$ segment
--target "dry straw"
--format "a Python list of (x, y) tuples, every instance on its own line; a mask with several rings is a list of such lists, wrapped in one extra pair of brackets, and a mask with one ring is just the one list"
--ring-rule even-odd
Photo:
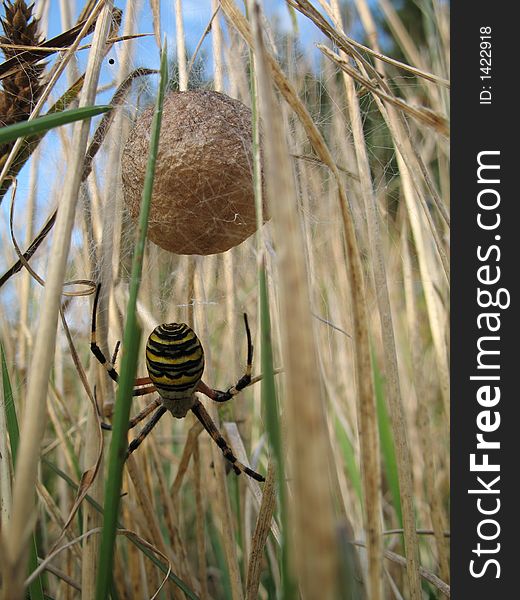
[[(199, 85), (229, 94), (253, 110), (253, 132), (261, 121), (263, 142), (253, 139), (253, 160), (242, 169), (254, 178), (258, 224), (263, 222), (262, 194), (272, 220), (255, 236), (224, 254), (193, 259), (171, 255), (148, 242), (144, 249), (139, 297), (128, 311), (129, 288), (135, 291), (135, 277), (129, 275), (136, 233), (123, 205), (115, 161), (132, 122), (147, 97), (132, 72), (113, 104), (119, 108), (98, 128), (89, 151), (57, 129), (65, 164), (84, 181), (75, 226), (51, 230), (55, 241), (50, 251), (30, 222), (46, 220), (34, 165), (32, 201), (24, 198), (26, 182), (21, 178), (13, 205), (13, 234), (27, 247), (42, 246), (2, 277), (2, 307), (8, 317), (0, 323), (0, 338), (6, 357), (1, 380), (7, 414), (0, 422), (2, 532), (15, 542), (0, 545), (2, 575), (19, 596), (29, 573), (22, 564), (15, 574), (9, 552), (22, 553), (24, 526), (37, 532), (31, 543), (29, 596), (35, 600), (51, 597), (94, 597), (98, 574), (98, 528), (114, 499), (120, 506), (110, 543), (118, 536), (113, 568), (102, 576), (119, 598), (152, 597), (163, 583), (163, 598), (348, 598), (352, 600), (449, 596), (448, 493), (448, 320), (449, 148), (446, 139), (448, 74), (447, 4), (423, 2), (429, 35), (412, 40), (391, 3), (350, 2), (354, 22), (363, 26), (367, 41), (343, 28), (337, 1), (287, 1), (294, 29), (281, 31), (272, 16), (230, 0), (207, 2), (207, 19), (195, 34), (196, 48), (189, 43), (186, 2), (159, 3), (124, 2), (125, 40), (103, 47), (118, 50), (118, 75), (131, 64), (128, 37), (142, 23), (140, 9), (150, 12), (157, 41), (161, 29), (179, 42), (172, 86), (191, 89)], [(88, 492), (79, 482), (99, 456), (98, 419), (93, 407), (94, 395), (104, 419), (110, 419), (118, 389), (88, 353), (90, 309), (87, 299), (66, 298), (63, 309), (68, 329), (55, 326), (66, 257), (68, 278), (98, 278), (103, 282), (96, 338), (109, 357), (129, 316), (142, 325), (145, 335), (159, 323), (188, 321), (202, 340), (207, 360), (204, 381), (224, 390), (243, 373), (246, 349), (240, 314), (247, 311), (254, 344), (253, 385), (227, 404), (208, 407), (237, 458), (268, 477), (262, 485), (227, 472), (220, 451), (195, 421), (163, 418), (125, 467), (121, 490), (101, 467)], [(11, 474), (9, 456), (17, 460), (16, 411), (28, 401), (23, 421), (42, 418), (35, 436), (25, 421), (21, 442), (31, 467)], [(144, 342), (122, 346), (116, 361), (118, 372), (132, 358), (139, 376), (144, 376)], [(382, 15), (404, 60), (383, 55), (377, 45)], [(60, 195), (60, 213), (73, 213), (72, 175), (66, 174), (66, 203), (57, 177), (51, 180), (51, 201)], [(320, 46), (318, 74), (297, 28), (303, 21)], [(42, 289), (19, 271), (26, 263), (47, 282), (44, 302)], [(30, 161), (46, 168), (50, 150), (44, 143)], [(10, 238), (3, 236), (4, 262), (10, 266), (16, 256)], [(76, 517), (65, 528), (80, 489), (82, 525)], [(88, 18), (102, 4), (83, 1), (81, 18)], [(214, 68), (198, 76), (211, 43)], [(29, 206), (24, 236), (18, 232), (21, 207)], [(132, 416), (151, 398), (133, 398)], [(98, 488), (113, 487), (108, 504)], [(105, 432), (105, 448), (110, 446), (115, 433)], [(65, 243), (72, 230), (74, 243), (69, 253)], [(93, 62), (100, 47), (86, 48)], [(60, 57), (49, 78), (64, 66)], [(267, 189), (262, 189), (261, 156)], [(36, 489), (38, 512), (31, 510)], [(122, 415), (120, 445), (125, 447)]]
[[(15, 599), (22, 596), (23, 584), (26, 562), (26, 548), (29, 532), (26, 525), (33, 524), (34, 492), (40, 455), (40, 447), (46, 423), (46, 400), (52, 357), (49, 346), (54, 347), (59, 306), (81, 175), (81, 167), (83, 163), (88, 140), (89, 122), (84, 120), (75, 126), (73, 137), (73, 152), (69, 159), (68, 173), (63, 193), (50, 255), (50, 264), (40, 318), (39, 328), (33, 353), (32, 368), (30, 372), (25, 410), (22, 423), (20, 448), (13, 492), (13, 515), (6, 534), (10, 542), (8, 549), (8, 559), (5, 571), (4, 589), (8, 589), (11, 598)], [(91, 22), (98, 16), (92, 50), (90, 54), (85, 83), (80, 99), (80, 107), (94, 104), (98, 77), (106, 39), (109, 32), (111, 17), (111, 5), (102, 2), (92, 11)]]
[[(381, 598), (382, 566), (382, 542), (380, 532), (379, 519), (381, 504), (380, 493), (379, 456), (375, 408), (369, 350), (363, 278), (359, 253), (356, 241), (356, 235), (344, 191), (340, 183), (337, 192), (345, 234), (346, 250), (349, 266), (350, 291), (352, 295), (352, 301), (357, 377), (359, 388), (358, 400), (362, 451), (361, 455), (367, 519), (366, 528), (368, 539), (369, 571), (370, 592), (373, 598)], [(331, 170), (339, 184), (340, 178), (338, 170), (322, 137), (295, 91), (272, 57), (267, 58), (275, 83), (289, 105), (298, 116), (316, 153)], [(223, 7), (246, 41), (251, 45), (251, 36), (247, 25), (233, 3), (225, 0)]]
[[(297, 579), (305, 596), (311, 598), (317, 597), (332, 598), (337, 594), (336, 576), (339, 563), (336, 551), (332, 497), (329, 473), (322, 465), (321, 458), (327, 454), (327, 434), (321, 386), (314, 375), (317, 369), (313, 331), (307, 324), (310, 316), (310, 297), (306, 272), (304, 244), (298, 220), (296, 197), (288, 149), (283, 135), (284, 124), (273, 94), (273, 85), (260, 23), (259, 5), (255, 3), (252, 7), (251, 15), (254, 32), (254, 48), (261, 118), (272, 130), (263, 147), (269, 204), (275, 225), (275, 237), (280, 255), (282, 332), (284, 362), (287, 378), (285, 405), (286, 418), (298, 426), (288, 429), (289, 472), (292, 482), (293, 503), (289, 519), (293, 532), (290, 540)], [(314, 519), (318, 513), (321, 519)]]
[[(419, 600), (421, 593), (418, 571), (419, 565), (419, 554), (418, 541), (415, 532), (415, 510), (413, 500), (413, 490), (410, 452), (403, 409), (393, 322), (388, 290), (383, 247), (381, 241), (379, 217), (377, 210), (364, 136), (358, 99), (352, 78), (345, 75), (344, 79), (353, 133), (354, 147), (356, 152), (358, 169), (367, 220), (368, 242), (371, 249), (371, 262), (382, 333), (387, 381), (387, 393), (395, 441), (399, 472), (399, 483), (405, 533), (405, 540), (408, 562), (408, 573), (411, 599)], [(334, 15), (337, 23), (341, 28), (341, 17), (338, 4), (334, 1)]]

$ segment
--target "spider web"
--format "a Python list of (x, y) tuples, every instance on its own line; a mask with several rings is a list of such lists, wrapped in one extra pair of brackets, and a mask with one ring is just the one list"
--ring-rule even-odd
[[(135, 81), (120, 110), (120, 124), (112, 127), (94, 161), (92, 174), (82, 187), (67, 269), (67, 280), (108, 278), (116, 283), (111, 311), (101, 308), (110, 324), (109, 349), (121, 335), (131, 263), (135, 247), (135, 223), (123, 201), (118, 164), (114, 160), (136, 117), (154, 102), (157, 77), (143, 77)], [(256, 312), (256, 241), (254, 236), (234, 251), (234, 270), (230, 277), (222, 255), (191, 259), (169, 253), (149, 242), (143, 267), (143, 291), (139, 314), (146, 332), (151, 330), (158, 322), (187, 321), (193, 306), (200, 325), (211, 331), (211, 341), (218, 341), (229, 328), (240, 339), (240, 311), (246, 308), (250, 314)], [(316, 160), (302, 127), (282, 104), (285, 115), (286, 136), (293, 159), (302, 224), (316, 255), (313, 273), (329, 291), (318, 285), (314, 307), (316, 315), (345, 331), (350, 328), (329, 305), (329, 297), (339, 293), (332, 269), (319, 270), (319, 257), (327, 254), (331, 235), (341, 235), (336, 203), (331, 194), (332, 180), (327, 170)], [(337, 158), (337, 163), (345, 177), (345, 189), (356, 191), (356, 168), (348, 124), (344, 136), (335, 134), (338, 119), (347, 122), (344, 96), (338, 92), (337, 75), (306, 43), (298, 44), (280, 24), (273, 20), (269, 40), (270, 48), (294, 82), (318, 127)], [(37, 190), (34, 226), (35, 232), (59, 201), (59, 195), (66, 172), (67, 133), (52, 132), (45, 139), (41, 152), (39, 178), (32, 182), (27, 178), (19, 183), (15, 230), (20, 241), (26, 239), (26, 226), (23, 214), (31, 189)], [(385, 144), (385, 129), (373, 100), (367, 96), (363, 108), (365, 132), (372, 142), (368, 147), (373, 170), (376, 195), (386, 195), (396, 175), (392, 146)], [(236, 33), (225, 30), (222, 80), (227, 94), (251, 106), (248, 74), (249, 50)], [(202, 43), (190, 73), (189, 89), (213, 89), (214, 75), (211, 42), (209, 38)], [(67, 316), (77, 347), (86, 348), (86, 334), (90, 326), (90, 302), (85, 297), (72, 299), (67, 306)], [(105, 59), (99, 103), (110, 102), (115, 89), (114, 82), (121, 68), (121, 47), (117, 45)], [(139, 67), (156, 68), (158, 53), (151, 40), (133, 42), (135, 50), (129, 61), (128, 72)], [(50, 235), (30, 263), (45, 278)], [(37, 320), (41, 289), (37, 286), (27, 322), (31, 328)], [(209, 21), (207, 12), (194, 10), (198, 40)], [(276, 262), (276, 249), (270, 237), (271, 224), (265, 224), (267, 254)], [(20, 284), (11, 280), (6, 297), (13, 309)], [(2, 233), (5, 267), (15, 258), (9, 242)], [(170, 87), (175, 90), (180, 85), (178, 64), (174, 57)], [(148, 25), (136, 18), (133, 29), (143, 31)], [(65, 77), (56, 90), (57, 96), (68, 87)], [(226, 359), (215, 355), (216, 364), (224, 369)], [(227, 351), (235, 352), (231, 342), (226, 344)], [(67, 352), (66, 342), (62, 339), (61, 350)], [(363, 218), (357, 208), (359, 228)], [(217, 228), (219, 216), (212, 215)], [(196, 276), (190, 280), (194, 263)]]

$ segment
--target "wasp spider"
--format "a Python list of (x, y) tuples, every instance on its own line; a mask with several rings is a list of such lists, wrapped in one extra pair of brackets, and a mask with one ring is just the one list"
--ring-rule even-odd
[[(230, 463), (237, 474), (243, 472), (258, 481), (265, 481), (264, 477), (238, 461), (201, 402), (196, 396), (196, 392), (201, 392), (215, 402), (224, 402), (229, 400), (251, 383), (253, 348), (247, 316), (244, 312), (244, 319), (247, 338), (247, 364), (245, 373), (234, 386), (225, 391), (213, 389), (202, 381), (204, 366), (204, 351), (196, 333), (183, 322), (158, 325), (149, 336), (146, 347), (146, 363), (149, 376), (135, 380), (133, 395), (139, 396), (157, 392), (158, 396), (146, 405), (129, 423), (129, 428), (133, 428), (150, 414), (152, 415), (139, 434), (128, 446), (127, 457), (135, 451), (167, 411), (177, 418), (184, 418), (190, 409), (222, 451), (223, 455)], [(112, 379), (117, 383), (119, 376), (113, 364), (115, 357), (109, 362), (96, 342), (96, 317), (100, 288), (98, 283), (94, 300), (90, 348), (95, 357), (104, 367)], [(112, 429), (108, 424), (102, 424), (104, 429)]]

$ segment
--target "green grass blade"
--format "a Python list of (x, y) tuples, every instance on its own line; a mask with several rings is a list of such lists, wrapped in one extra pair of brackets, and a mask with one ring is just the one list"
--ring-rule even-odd
[[(271, 326), (265, 261), (261, 261), (258, 272), (259, 284), (261, 343), (261, 368), (263, 375), (261, 386), (261, 396), (266, 418), (266, 428), (275, 459), (277, 480), (278, 484), (282, 532), (289, 532), (287, 509), (284, 461), (280, 420), (280, 414), (276, 391), (271, 335)], [(252, 105), (253, 153), (254, 158), (253, 165), (254, 189), (257, 226), (259, 230), (263, 225), (263, 192), (260, 153), (260, 130), (258, 116), (254, 58), (251, 50), (249, 57), (251, 67), (250, 78)], [(290, 600), (295, 597), (296, 587), (290, 570), (289, 547), (287, 538), (284, 534), (281, 541), (282, 545), (281, 572), (282, 578), (283, 596), (285, 600)], [(259, 252), (261, 257), (263, 250), (260, 246)]]
[(398, 476), (397, 464), (393, 437), (391, 425), (385, 401), (384, 386), (384, 381), (381, 373), (379, 369), (375, 355), (372, 352), (372, 361), (374, 377), (374, 385), (376, 397), (376, 405), (380, 438), (381, 448), (386, 477), (389, 486), (394, 508), (396, 511), (400, 527), (402, 527), (402, 514)]
[(137, 322), (136, 307), (142, 272), (142, 266), (151, 200), (156, 160), (157, 156), (162, 114), (162, 107), (167, 81), (168, 65), (165, 43), (161, 55), (161, 73), (156, 108), (152, 124), (149, 155), (140, 211), (136, 248), (133, 256), (127, 315), (123, 338), (123, 355), (120, 379), (116, 396), (112, 438), (109, 451), (108, 470), (104, 500), (104, 515), (96, 596), (97, 600), (106, 600), (108, 595), (112, 578), (116, 532), (126, 448), (127, 444), (127, 435), (134, 381), (137, 368), (140, 333)]
[(111, 106), (101, 106), (95, 106), (83, 107), (45, 115), (29, 121), (20, 122), (6, 127), (0, 128), (0, 143), (4, 143), (12, 141), (18, 138), (31, 136), (42, 133), (50, 129), (77, 121), (93, 117), (107, 112), (113, 109)]
[[(79, 491), (79, 485), (68, 475), (53, 463), (46, 458), (42, 458), (42, 463), (55, 473), (59, 477), (65, 481), (71, 488), (75, 494)], [(147, 548), (142, 545), (136, 540), (132, 538), (127, 538), (133, 544), (166, 575), (168, 571), (168, 567), (152, 552)], [(186, 583), (178, 577), (173, 572), (169, 572), (168, 579), (176, 585), (192, 600), (198, 600), (198, 596), (188, 587)], [(90, 496), (87, 494), (84, 499), (91, 504), (102, 516), (103, 514), (103, 507)], [(125, 528), (124, 524), (117, 522), (117, 528)], [(17, 422), (15, 421), (16, 428), (15, 435), (12, 439), (17, 439), (16, 433), (17, 431)]]
[[(284, 459), (283, 451), (279, 408), (275, 385), (271, 333), (270, 315), (267, 288), (265, 265), (261, 264), (259, 271), (260, 312), (261, 332), (261, 367), (263, 375), (261, 386), (262, 405), (265, 411), (266, 421), (266, 428), (277, 466), (277, 479), (279, 492), (282, 532), (289, 532), (287, 497), (286, 491)], [(296, 588), (290, 568), (289, 546), (287, 537), (283, 534), (282, 541), (282, 559), (281, 570), (284, 600), (289, 600), (296, 597)]]
[(361, 476), (357, 462), (354, 448), (346, 432), (337, 417), (335, 420), (335, 427), (337, 439), (341, 449), (346, 470), (347, 470), (349, 481), (354, 489), (361, 505), (363, 505), (363, 498)]
[(232, 590), (228, 566), (224, 549), (220, 541), (220, 537), (212, 518), (208, 514), (207, 523), (207, 528), (210, 543), (213, 549), (215, 562), (220, 575), (220, 580), (219, 582), (222, 588), (222, 598), (233, 598)]
[(13, 466), (16, 464), (17, 454), (19, 442), (19, 430), (16, 412), (13, 399), (12, 387), (10, 381), (3, 345), (0, 341), (0, 347), (2, 367), (2, 378), (4, 394), (4, 407), (6, 415), (6, 420), (9, 436)]
[[(167, 565), (160, 560), (154, 553), (144, 546), (136, 539), (129, 537), (128, 540), (134, 545), (166, 575), (168, 571)], [(57, 466), (46, 458), (42, 458), (42, 463), (69, 485), (75, 494), (78, 493), (79, 485)], [(176, 585), (192, 600), (198, 600), (198, 596), (179, 578), (173, 572), (169, 572), (168, 579)], [(103, 508), (99, 503), (87, 494), (84, 499), (90, 504), (103, 516)], [(124, 524), (118, 522), (117, 527), (123, 529), (125, 528)]]
[(263, 376), (261, 384), (262, 400), (262, 404), (265, 408), (266, 422), (266, 426), (270, 442), (277, 464), (277, 471), (279, 479), (284, 482), (284, 465), (280, 422), (279, 419), (279, 412), (274, 375), (274, 369), (272, 352), (271, 333), (271, 327), (268, 300), (265, 268), (263, 264), (259, 271), (260, 313), (261, 335), (261, 369)]
[[(2, 372), (2, 380), (4, 395), (4, 405), (6, 416), (7, 429), (8, 429), (13, 467), (16, 465), (16, 461), (19, 442), (19, 430), (15, 406), (14, 404), (12, 388), (7, 367), (5, 355), (3, 346), (0, 341), (1, 366)], [(31, 600), (44, 600), (44, 595), (42, 577), (38, 576), (29, 586), (28, 590)], [(30, 573), (38, 567), (37, 547), (35, 535), (33, 533), (29, 551), (29, 557), (28, 572)]]

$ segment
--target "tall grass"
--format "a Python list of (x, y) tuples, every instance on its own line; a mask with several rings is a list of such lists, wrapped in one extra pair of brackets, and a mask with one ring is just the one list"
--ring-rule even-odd
[[(59, 208), (54, 230), (29, 262), (46, 287), (16, 272), (0, 290), (2, 363), (0, 588), (3, 599), (23, 598), (25, 585), (31, 598), (266, 598), (437, 598), (449, 596), (449, 454), (449, 329), (449, 150), (447, 142), (449, 63), (447, 6), (434, 0), (421, 1), (425, 39), (412, 39), (393, 2), (353, 2), (291, 0), (278, 6), (289, 15), (287, 29), (257, 2), (209, 1), (193, 44), (188, 40), (187, 4), (178, 0), (160, 15), (158, 2), (145, 3), (158, 44), (163, 34), (175, 40), (178, 54), (171, 58), (179, 90), (193, 86), (193, 65), (202, 59), (208, 79), (197, 83), (235, 96), (252, 108), (255, 137), (251, 175), (254, 179), (258, 222), (271, 218), (252, 238), (223, 255), (180, 258), (136, 238), (146, 232), (146, 210), (136, 231), (125, 210), (116, 168), (121, 148), (135, 114), (157, 97), (156, 78), (126, 96), (83, 185), (90, 124), (84, 120), (71, 135), (64, 129), (30, 158), (34, 171), (45, 172), (48, 206), (38, 196), (42, 179), (18, 177), (13, 232), (24, 251), (33, 241), (34, 224), (19, 215), (29, 192), (36, 222), (44, 222), (56, 204)], [(143, 337), (160, 322), (186, 321), (196, 329), (206, 352), (205, 382), (222, 390), (235, 382), (245, 366), (242, 312), (249, 316), (255, 349), (253, 375), (260, 378), (227, 405), (207, 407), (238, 457), (268, 477), (262, 485), (227, 471), (219, 450), (190, 415), (181, 421), (165, 416), (124, 467), (128, 415), (138, 413), (149, 397), (128, 400), (134, 374), (145, 376)], [(64, 281), (101, 280), (97, 341), (108, 357), (121, 339), (120, 386), (115, 386), (89, 352), (91, 305), (88, 297), (61, 296)], [(80, 106), (108, 104), (97, 80), (110, 26), (109, 3), (84, 3), (84, 18), (97, 19)], [(140, 60), (157, 69), (159, 52), (139, 39), (119, 42), (118, 85)], [(9, 215), (0, 229), (2, 274), (18, 258), (9, 234)], [(123, 5), (124, 34), (142, 33), (138, 3)], [(60, 92), (59, 70), (66, 65), (50, 58), (51, 82), (36, 112)], [(99, 418), (114, 418), (114, 431), (100, 437)], [(20, 125), (14, 135), (33, 135), (38, 119)]]

